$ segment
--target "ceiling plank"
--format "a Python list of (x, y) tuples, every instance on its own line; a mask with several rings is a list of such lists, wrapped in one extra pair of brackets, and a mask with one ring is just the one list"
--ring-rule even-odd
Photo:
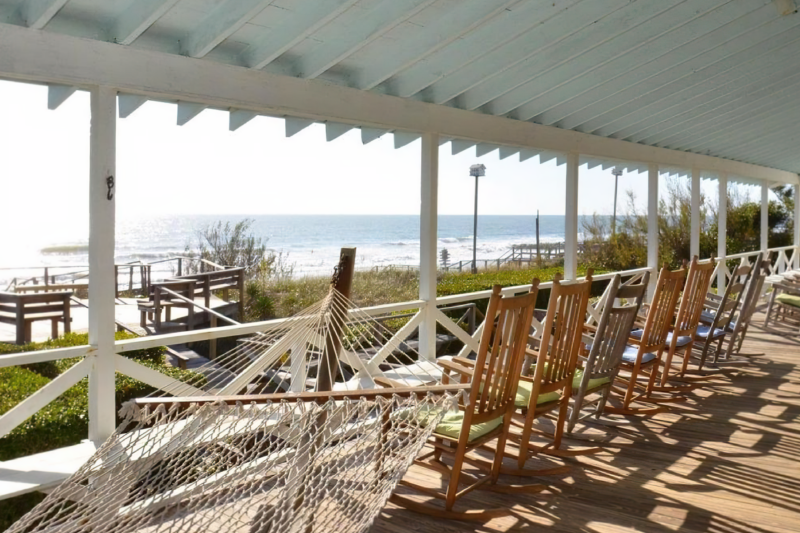
[(356, 4), (360, 0), (329, 0), (325, 2), (309, 2), (301, 3), (293, 14), (284, 22), (265, 32), (261, 38), (247, 47), (241, 54), (240, 59), (243, 64), (253, 69), (261, 69), (287, 51), (313, 34), (321, 28)]
[(273, 0), (227, 0), (219, 5), (209, 13), (196, 29), (189, 34), (184, 41), (182, 48), (182, 53), (190, 57), (199, 58), (203, 57), (267, 7)]
[(147, 101), (146, 97), (138, 95), (119, 93), (118, 96), (118, 114), (119, 118), (126, 118), (129, 116)]
[(32, 29), (43, 29), (61, 9), (66, 4), (68, 0), (25, 0), (20, 6), (20, 17), (27, 26)]
[(300, 78), (316, 78), (335, 65), (371, 43), (395, 27), (436, 1), (437, 0), (380, 0), (380, 2), (361, 13), (357, 24), (352, 24), (342, 33), (341, 38), (331, 43), (322, 43), (311, 52), (298, 60), (292, 68)]
[(53, 110), (57, 109), (62, 104), (77, 90), (77, 87), (54, 84), (48, 85), (48, 109)]
[(113, 23), (109, 32), (109, 40), (124, 45), (128, 45), (132, 43), (180, 0), (132, 0), (129, 4), (117, 17)]

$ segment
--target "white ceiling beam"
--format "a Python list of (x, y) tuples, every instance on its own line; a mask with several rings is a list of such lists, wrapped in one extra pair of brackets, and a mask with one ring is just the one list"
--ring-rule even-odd
[(109, 40), (123, 45), (128, 45), (132, 43), (180, 0), (132, 0), (128, 5), (113, 22), (108, 34)]
[(326, 139), (328, 142), (332, 141), (337, 138), (354, 129), (354, 125), (331, 122), (326, 122), (325, 126), (326, 130)]
[(515, 147), (501, 146), (499, 150), (499, 159), (503, 160), (512, 156), (519, 153), (520, 149)]
[(451, 151), (452, 155), (455, 155), (471, 148), (477, 144), (475, 142), (458, 139), (453, 139), (451, 142)]
[(57, 109), (62, 104), (77, 90), (78, 87), (53, 84), (48, 86), (48, 109), (53, 110)]
[(389, 130), (366, 127), (361, 126), (361, 138), (363, 144), (367, 144), (379, 138), (388, 132)]
[(118, 114), (119, 118), (126, 118), (129, 116), (147, 101), (146, 97), (138, 95), (119, 93), (118, 96)]
[(500, 147), (496, 145), (485, 143), (479, 143), (476, 147), (476, 156), (479, 157), (486, 155), (494, 151), (499, 149)]
[(505, 10), (495, 18), (487, 22), (457, 41), (444, 47), (417, 63), (411, 66), (391, 81), (391, 93), (403, 97), (409, 97), (429, 86), (444, 76), (448, 75), (478, 59), (485, 54), (524, 34), (556, 14), (569, 8), (580, 0), (566, 0), (562, 2), (554, 2), (550, 0), (527, 0)]
[(796, 173), (753, 164), (672, 150), (472, 112), (338, 86), (323, 81), (305, 80), (209, 61), (199, 68), (196, 60), (181, 56), (48, 32), (33, 32), (18, 26), (0, 23), (0, 49), (15, 50), (15, 54), (0, 54), (0, 77), (14, 80), (86, 87), (99, 84), (115, 87), (118, 91), (140, 94), (156, 100), (190, 100), (217, 108), (242, 108), (273, 116), (297, 113), (317, 120), (359, 124), (386, 129), (437, 133), (441, 136), (565, 153), (572, 151), (605, 159), (653, 163), (684, 168), (697, 168), (791, 184), (800, 183)]
[(426, 25), (412, 26), (405, 38), (406, 46), (398, 47), (391, 43), (386, 44), (392, 49), (392, 53), (386, 54), (383, 48), (375, 47), (368, 51), (370, 58), (358, 72), (353, 86), (367, 90), (373, 88), (409, 66), (414, 64), (437, 50), (458, 39), (514, 4), (519, 0), (505, 0), (505, 2), (487, 2), (483, 0), (462, 0), (453, 6), (446, 5), (441, 7), (445, 11)]
[(315, 122), (309, 119), (287, 116), (285, 119), (285, 135), (287, 138), (293, 136), (311, 125)]
[(61, 9), (66, 4), (68, 0), (24, 0), (19, 9), (19, 17), (26, 26), (33, 29), (43, 29), (50, 21)]
[(209, 106), (197, 103), (182, 101), (177, 101), (177, 125), (181, 126), (186, 124)]
[(258, 116), (257, 113), (251, 111), (245, 110), (231, 109), (229, 113), (229, 131), (235, 131)]
[(203, 57), (267, 7), (273, 0), (226, 0), (213, 9), (193, 32), (186, 37), (182, 45), (182, 53), (191, 57), (198, 58)]
[(404, 132), (400, 131), (396, 131), (394, 134), (394, 148), (397, 149), (407, 145), (416, 140), (420, 138), (420, 134), (416, 133)]
[(273, 61), (281, 55), (316, 32), (321, 28), (356, 4), (360, 0), (328, 0), (324, 2), (305, 2), (298, 5), (295, 10), (286, 20), (265, 32), (261, 38), (248, 46), (241, 54), (240, 59), (243, 64), (251, 68), (260, 69)]
[(434, 2), (436, 0), (379, 0), (378, 5), (373, 5), (361, 12), (358, 18), (349, 25), (341, 34), (341, 38), (329, 43), (320, 43), (314, 50), (300, 58), (292, 68), (299, 78), (315, 78), (346, 58), (368, 45), (392, 29)]

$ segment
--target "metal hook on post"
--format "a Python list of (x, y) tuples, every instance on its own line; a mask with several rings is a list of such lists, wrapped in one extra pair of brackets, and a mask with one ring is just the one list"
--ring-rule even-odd
[(109, 176), (106, 178), (106, 182), (108, 189), (107, 196), (107, 200), (111, 201), (113, 199), (114, 195), (113, 190), (115, 185), (113, 176)]

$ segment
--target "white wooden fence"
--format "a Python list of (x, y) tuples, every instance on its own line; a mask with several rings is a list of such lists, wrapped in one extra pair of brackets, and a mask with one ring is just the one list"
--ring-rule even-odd
[[(115, 370), (155, 387), (163, 388), (165, 379), (162, 374), (141, 365), (123, 355), (127, 352), (160, 346), (202, 341), (263, 332), (279, 327), (286, 319), (274, 320), (116, 341), (112, 353), (100, 353), (97, 348), (89, 345), (0, 356), (0, 368), (85, 356), (85, 359), (0, 417), (0, 439), (82, 379), (90, 375), (93, 367), (102, 358), (111, 358)], [(406, 326), (400, 329), (388, 343), (395, 346), (411, 335), (417, 326), (427, 322), (429, 328), (438, 323), (464, 343), (462, 355), (477, 349), (483, 326), (479, 326), (471, 336), (444, 314), (439, 308), (489, 298), (491, 290), (476, 292), (440, 297), (431, 302), (416, 300), (371, 307), (360, 310), (372, 316), (384, 315), (394, 312), (417, 310)], [(800, 247), (770, 248), (771, 274), (779, 274), (800, 266)], [(756, 260), (759, 251), (728, 255), (724, 261), (718, 260), (717, 272), (724, 274), (726, 280), (731, 276), (725, 261), (738, 260), (741, 264), (750, 264)], [(654, 278), (659, 273), (649, 267), (619, 272), (626, 284), (639, 280), (648, 270)], [(596, 322), (607, 297), (604, 293), (599, 300), (590, 306), (587, 316), (587, 323)], [(503, 288), (502, 293), (508, 295), (528, 291), (530, 284)], [(380, 351), (370, 365), (379, 365), (390, 351)], [(607, 273), (594, 276), (595, 281), (611, 279), (616, 273)], [(431, 352), (425, 353), (423, 348), (422, 358), (433, 359), (436, 355)], [(541, 290), (552, 287), (551, 281), (540, 284)], [(89, 387), (89, 395), (95, 394), (99, 387)]]

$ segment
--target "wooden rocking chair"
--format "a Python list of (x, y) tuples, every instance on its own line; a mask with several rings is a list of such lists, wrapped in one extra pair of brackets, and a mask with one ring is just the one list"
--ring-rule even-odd
[(726, 360), (730, 359), (732, 354), (740, 352), (751, 321), (754, 314), (763, 290), (764, 284), (769, 272), (770, 263), (769, 260), (762, 260), (762, 254), (759, 255), (754, 265), (754, 270), (750, 278), (738, 315), (729, 324), (729, 328), (730, 333), (724, 358)]
[(689, 392), (693, 387), (689, 385), (679, 386), (671, 386), (667, 384), (671, 377), (673, 359), (679, 351), (683, 351), (683, 362), (687, 361), (691, 356), (693, 346), (708, 292), (715, 268), (715, 263), (713, 257), (707, 262), (699, 262), (695, 255), (690, 264), (685, 284), (678, 309), (675, 324), (670, 330), (666, 339), (668, 345), (667, 354), (661, 370), (660, 385), (654, 386), (653, 390), (664, 392)]
[[(561, 283), (558, 278), (554, 280), (545, 320), (535, 347), (528, 350), (517, 392), (516, 404), (517, 410), (512, 419), (513, 430), (509, 432), (508, 441), (516, 445), (518, 450), (516, 457), (508, 451), (503, 453), (517, 460), (517, 469), (501, 468), (501, 473), (524, 476), (537, 476), (563, 472), (565, 468), (534, 470), (524, 467), (528, 459), (540, 453), (558, 456), (567, 456), (596, 452), (596, 448), (580, 450), (561, 450), (561, 443), (566, 422), (579, 353), (582, 346), (582, 335), (592, 281), (591, 271), (583, 282)], [(555, 428), (552, 435), (533, 429), (536, 419), (552, 413), (555, 417)], [(547, 442), (540, 444), (530, 441), (534, 433), (546, 437)]]
[[(399, 483), (423, 494), (444, 500), (444, 508), (414, 500), (398, 494), (392, 496), (391, 501), (407, 509), (438, 517), (467, 520), (485, 520), (510, 513), (505, 509), (490, 509), (453, 511), (457, 499), (484, 485), (496, 485), (500, 470), (505, 442), (514, 408), (515, 393), (520, 372), (538, 290), (539, 280), (534, 280), (531, 290), (527, 295), (501, 298), (499, 285), (494, 286), (477, 355), (474, 361), (457, 357), (450, 361), (438, 361), (445, 371), (444, 384), (453, 373), (458, 375), (462, 383), (471, 383), (469, 402), (457, 413), (448, 413), (434, 431), (429, 443), (433, 450), (418, 457), (414, 464), (436, 471), (448, 479), (445, 492), (419, 484), (406, 478)], [(470, 458), (467, 453), (477, 448), (487, 448), (488, 443), (497, 439), (494, 461), (490, 464), (488, 474), (481, 476), (462, 471), (465, 462), (484, 468), (484, 462)], [(537, 492), (546, 487), (539, 485), (528, 491)], [(443, 456), (452, 458), (452, 465), (445, 464)]]
[[(701, 315), (701, 322), (705, 323), (698, 327), (695, 337), (696, 344), (694, 350), (699, 359), (696, 372), (701, 373), (714, 372), (704, 368), (710, 351), (713, 351), (713, 363), (716, 365), (721, 354), (730, 323), (744, 295), (744, 290), (754, 269), (749, 265), (741, 265), (734, 270), (722, 296), (707, 292), (705, 306), (709, 310)], [(682, 374), (687, 373), (688, 357), (683, 362)]]
[[(568, 435), (572, 433), (577, 422), (592, 416), (599, 418), (603, 413), (611, 388), (620, 366), (629, 335), (646, 294), (650, 274), (648, 271), (638, 284), (621, 286), (621, 275), (615, 275), (607, 290), (607, 302), (601, 313), (600, 319), (594, 333), (583, 368), (577, 370), (573, 383), (573, 392), (572, 405), (566, 431)], [(596, 406), (593, 411), (581, 416), (581, 410), (592, 405)], [(615, 305), (616, 299), (624, 299), (629, 303), (621, 306)]]
[[(622, 396), (621, 406), (605, 406), (605, 413), (629, 415), (644, 414), (653, 414), (663, 411), (663, 407), (634, 408), (630, 405), (636, 401), (652, 402), (651, 395), (659, 369), (661, 358), (666, 345), (666, 340), (676, 312), (676, 304), (686, 277), (686, 268), (671, 272), (665, 264), (660, 272), (652, 302), (642, 328), (629, 338), (629, 344), (623, 352), (621, 370), (627, 371), (627, 376), (617, 375), (617, 380), (625, 385), (625, 390), (612, 386), (612, 390)], [(645, 371), (650, 372), (643, 393), (635, 394), (636, 388), (641, 386), (638, 382), (640, 375)]]

